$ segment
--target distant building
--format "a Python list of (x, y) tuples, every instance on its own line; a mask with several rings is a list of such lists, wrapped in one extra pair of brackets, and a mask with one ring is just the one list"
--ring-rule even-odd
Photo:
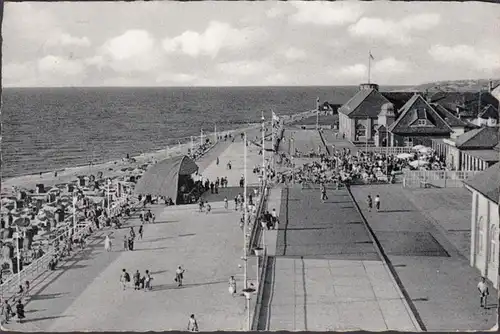
[(500, 100), (500, 84), (497, 84), (495, 87), (492, 82), (490, 82), (489, 91), (493, 97), (495, 97), (499, 102)]
[(499, 196), (500, 174), (500, 163), (497, 163), (480, 174), (469, 180), (465, 181), (465, 185), (472, 193), (471, 235), (471, 248), (470, 265), (478, 269), (482, 275), (492, 282), (493, 286), (497, 286), (498, 282), (499, 254)]
[(446, 166), (452, 170), (479, 171), (484, 170), (500, 160), (500, 152), (498, 151), (499, 139), (499, 133), (497, 128), (487, 127), (483, 127), (471, 130), (455, 138), (439, 139), (432, 140), (432, 147), (436, 152), (440, 158), (446, 161)]
[[(345, 138), (356, 144), (363, 144), (379, 146), (410, 146), (418, 144), (431, 145), (431, 138), (454, 138), (481, 125), (489, 124), (494, 125), (499, 121), (493, 117), (496, 109), (498, 111), (498, 101), (490, 94), (486, 92), (479, 95), (475, 93), (436, 93), (432, 95), (419, 93), (405, 92), (380, 92), (377, 84), (361, 84), (358, 93), (354, 96), (339, 109), (339, 132), (345, 135)], [(484, 106), (476, 112), (469, 111), (475, 100), (476, 106)], [(476, 120), (477, 125), (470, 121)]]

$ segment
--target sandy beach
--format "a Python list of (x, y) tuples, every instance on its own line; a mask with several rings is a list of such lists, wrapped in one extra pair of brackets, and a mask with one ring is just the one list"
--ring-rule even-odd
[[(44, 184), (44, 186), (53, 186), (57, 184), (68, 183), (76, 180), (78, 176), (96, 175), (101, 171), (104, 178), (108, 177), (125, 176), (129, 174), (129, 170), (132, 170), (146, 164), (187, 153), (191, 146), (190, 142), (183, 144), (152, 152), (144, 153), (140, 155), (132, 157), (133, 160), (120, 159), (90, 166), (69, 167), (57, 171), (57, 178), (54, 171), (38, 174), (25, 175), (2, 180), (1, 191), (2, 196), (7, 196), (11, 194), (13, 187), (25, 189), (34, 189), (37, 184)], [(253, 125), (249, 127), (244, 127), (219, 133), (222, 135), (230, 133), (237, 134), (246, 130), (250, 140), (260, 132), (260, 125)], [(309, 111), (290, 116), (283, 116), (284, 121), (294, 121), (314, 114), (315, 111)], [(214, 140), (214, 133), (207, 133), (204, 138), (210, 138), (212, 143)], [(195, 147), (199, 146), (199, 141), (195, 141)], [(125, 171), (121, 170), (128, 169)]]

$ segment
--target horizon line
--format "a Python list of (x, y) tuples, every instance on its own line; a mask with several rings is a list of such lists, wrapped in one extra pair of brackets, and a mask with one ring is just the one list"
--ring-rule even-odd
[[(293, 87), (350, 87), (357, 87), (362, 84), (340, 84), (338, 85), (238, 85), (228, 86), (224, 85), (218, 86), (12, 86), (2, 87), (2, 89), (41, 89), (48, 88), (46, 89), (61, 88), (255, 88), (278, 87), (288, 88)], [(377, 84), (381, 87), (411, 87), (422, 84)]]

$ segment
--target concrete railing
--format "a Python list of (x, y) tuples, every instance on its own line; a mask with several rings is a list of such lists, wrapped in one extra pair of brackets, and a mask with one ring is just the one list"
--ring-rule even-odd
[(259, 238), (261, 230), (261, 224), (258, 224), (259, 218), (262, 214), (263, 209), (264, 209), (268, 194), (267, 187), (267, 183), (264, 183), (260, 191), (261, 195), (254, 220), (253, 222), (248, 245), (248, 251), (252, 253), (253, 249), (259, 246)]
[(262, 267), (259, 273), (259, 284), (257, 288), (255, 305), (251, 324), (251, 331), (257, 331), (258, 329), (260, 319), (260, 314), (263, 306), (262, 305), (265, 283), (266, 285), (265, 278), (266, 280), (267, 269), (269, 258), (266, 251), (266, 248), (264, 248), (264, 253), (262, 257), (262, 261), (260, 261)]

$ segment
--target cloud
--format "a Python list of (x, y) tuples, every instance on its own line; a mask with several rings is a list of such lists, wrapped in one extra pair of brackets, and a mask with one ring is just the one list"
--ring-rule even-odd
[(359, 64), (350, 65), (342, 67), (339, 71), (331, 72), (339, 74), (344, 77), (357, 78), (359, 78), (367, 74), (367, 66), (363, 64)]
[(117, 72), (146, 72), (154, 69), (160, 64), (161, 54), (157, 42), (147, 30), (129, 30), (121, 35), (110, 39), (99, 49), (99, 53), (95, 56), (87, 60), (88, 63), (98, 66), (108, 66)]
[(397, 74), (409, 72), (411, 69), (411, 65), (407, 62), (398, 60), (393, 57), (389, 57), (376, 62), (375, 63), (373, 68), (374, 72), (390, 74)]
[(383, 40), (389, 44), (396, 44), (407, 45), (411, 43), (411, 36), (412, 32), (429, 30), (435, 28), (440, 22), (440, 17), (438, 14), (430, 13), (428, 14), (421, 14), (408, 16), (399, 20), (395, 20), (376, 18), (363, 17), (357, 22), (349, 27), (348, 32), (354, 36), (368, 38), (374, 38)]
[(291, 20), (297, 23), (333, 26), (334, 25), (345, 25), (354, 22), (362, 15), (361, 5), (350, 2), (318, 2), (320, 1), (306, 2), (298, 1), (291, 4), (298, 10), (295, 14), (291, 16)]
[(494, 52), (489, 50), (481, 49), (468, 45), (461, 44), (453, 46), (435, 45), (429, 49), (429, 53), (436, 61), (446, 63), (450, 65), (467, 65), (472, 66), (481, 71), (490, 71), (500, 69), (500, 52)]
[(281, 16), (285, 14), (286, 12), (283, 5), (281, 5), (278, 3), (273, 7), (267, 10), (265, 13), (268, 18), (276, 18)]
[(85, 70), (85, 66), (81, 61), (64, 59), (64, 58), (52, 55), (48, 55), (39, 60), (37, 66), (42, 75), (45, 74), (63, 76), (74, 76), (82, 74)]
[(182, 85), (183, 84), (189, 84), (197, 80), (197, 77), (193, 75), (184, 73), (164, 73), (160, 75), (159, 75), (156, 80), (157, 83), (170, 83)]
[(173, 38), (165, 38), (162, 43), (163, 49), (168, 53), (181, 52), (192, 57), (197, 57), (201, 55), (216, 57), (222, 49), (227, 49), (236, 50), (250, 46), (258, 38), (262, 38), (262, 32), (257, 29), (248, 28), (240, 29), (234, 28), (230, 25), (226, 23), (215, 21), (211, 21), (205, 31), (201, 33), (189, 30)]
[(50, 38), (48, 40), (46, 44), (48, 46), (70, 46), (83, 47), (87, 47), (91, 46), (91, 41), (86, 37), (75, 37), (69, 34), (65, 33), (59, 33), (61, 34), (56, 34)]
[(258, 75), (266, 73), (274, 69), (270, 65), (265, 62), (259, 61), (235, 61), (231, 62), (221, 63), (216, 66), (218, 71), (228, 75), (247, 76)]
[(306, 58), (307, 57), (307, 53), (304, 50), (295, 48), (293, 47), (289, 47), (284, 53), (284, 55), (287, 59), (292, 61), (297, 60), (301, 60)]

